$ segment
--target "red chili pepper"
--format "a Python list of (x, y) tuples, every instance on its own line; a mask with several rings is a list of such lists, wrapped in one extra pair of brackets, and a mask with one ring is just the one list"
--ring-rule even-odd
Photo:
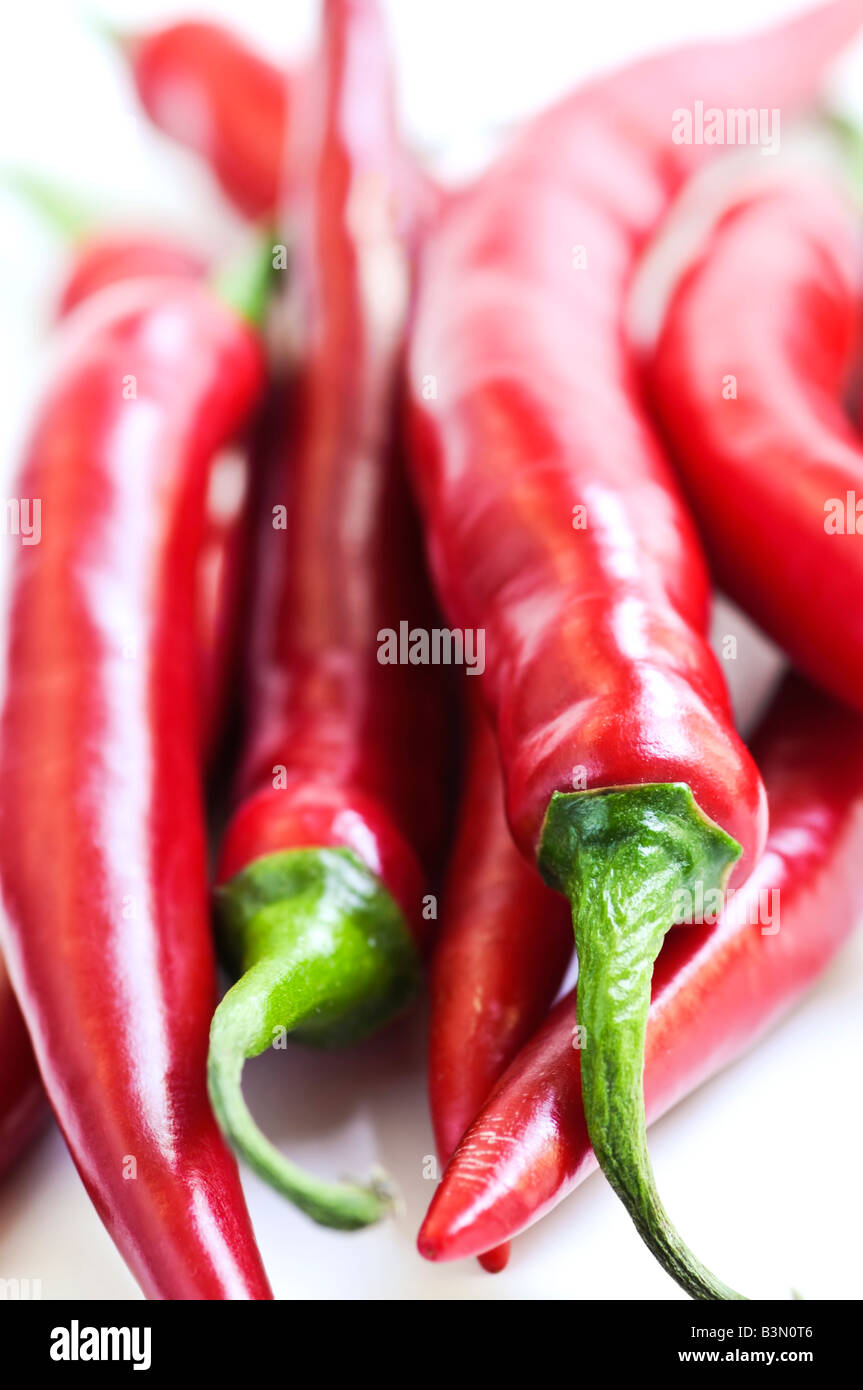
[(197, 152), (211, 167), (223, 190), (241, 211), (253, 218), (262, 218), (277, 209), (291, 102), (290, 81), (283, 71), (253, 51), (232, 32), (212, 23), (186, 21), (140, 36), (122, 36), (121, 43), (127, 52), (139, 98), (154, 124), (177, 141)]
[(94, 238), (79, 248), (57, 304), (57, 317), (62, 318), (101, 289), (134, 278), (178, 277), (183, 278), (202, 278), (206, 267), (202, 259), (194, 253), (166, 239), (162, 240), (151, 235), (124, 234), (119, 232)]
[[(201, 278), (204, 264), (182, 248), (144, 234), (98, 234), (89, 230), (89, 220), (72, 210), (68, 201), (43, 184), (28, 178), (26, 191), (64, 232), (83, 237), (76, 248), (58, 300), (57, 317), (61, 319), (100, 290), (127, 280), (172, 276)], [(226, 697), (234, 645), (232, 631), (237, 609), (236, 598), (240, 521), (224, 504), (218, 511), (209, 511), (200, 567), (199, 641), (204, 663), (204, 723), (209, 732), (208, 747), (214, 743)], [(0, 1177), (27, 1147), (47, 1116), (44, 1092), (23, 1019), (0, 958)]]
[(842, 396), (859, 342), (863, 271), (858, 217), (823, 184), (799, 179), (792, 185), (764, 190), (727, 213), (674, 294), (649, 370), (651, 392), (703, 533), (718, 581), (790, 655), (796, 665), (838, 697), (863, 712), (863, 607), (849, 599), (863, 590), (863, 447), (843, 409)]
[(202, 700), (204, 713), (204, 748), (211, 766), (216, 763), (235, 703), (244, 613), (251, 526), (250, 507), (251, 473), (256, 469), (257, 442), (245, 437), (239, 446), (227, 451), (215, 460), (211, 471), (204, 533), (199, 560), (197, 607), (197, 639), (201, 669)]
[[(211, 472), (204, 541), (201, 550), (199, 585), (199, 646), (201, 651), (205, 749), (210, 753), (217, 749), (232, 689), (247, 538), (246, 497), (248, 486), (248, 466), (243, 451), (232, 450), (216, 461)], [(64, 191), (28, 172), (17, 172), (8, 181), (50, 226), (75, 248), (54, 313), (58, 321), (100, 291), (136, 279), (175, 278), (202, 279), (208, 267), (203, 259), (180, 244), (150, 233), (99, 230), (92, 209), (82, 207)]]
[[(196, 151), (212, 168), (226, 195), (247, 215), (258, 218), (277, 214), (285, 180), (293, 162), (290, 147), (291, 115), (300, 97), (303, 72), (288, 74), (253, 51), (229, 30), (213, 24), (185, 22), (139, 37), (123, 38), (139, 97), (153, 122), (176, 140)], [(392, 155), (402, 161), (400, 199), (410, 209), (416, 223), (429, 218), (441, 199), (441, 190), (402, 149)]]
[[(499, 756), (493, 735), (482, 710), (472, 708), (467, 771), (453, 854), (447, 876), (441, 937), (434, 954), (431, 976), (432, 1002), (429, 1069), (431, 1111), (439, 1160), (445, 1165), (502, 1074), (544, 1017), (556, 993), (574, 948), (567, 901), (546, 888), (516, 849), (505, 818)], [(487, 1268), (496, 1273), (506, 1265), (506, 1249), (482, 1257)]]
[(250, 643), (249, 724), (233, 817), (222, 846), (216, 894), (224, 953), (237, 980), (212, 1020), (210, 1094), (226, 1134), (257, 1171), (319, 1223), (349, 1229), (380, 1219), (389, 1201), (378, 1185), (325, 1184), (286, 1161), (257, 1129), (242, 1099), (242, 1064), (286, 1035), (318, 1045), (346, 1044), (389, 1019), (406, 1005), (417, 987), (424, 934), (422, 859), (438, 836), (442, 797), (441, 686), (421, 665), (384, 664), (386, 630), (429, 629), (434, 620), (419, 561), (421, 550), (396, 432), (396, 387), (403, 348), (407, 280), (404, 247), (392, 221), (403, 158), (389, 114), (390, 64), (378, 10), (362, 0), (327, 0), (321, 64), (298, 129), (308, 134), (296, 174), (292, 276), (303, 306), (305, 353), (290, 405), (296, 428), (272, 474), (256, 547), (257, 570)]
[(207, 289), (174, 279), (132, 283), (69, 321), (30, 440), (19, 486), (22, 497), (42, 500), (42, 541), (18, 551), (14, 568), (7, 663), (10, 674), (0, 729), (0, 764), (5, 790), (0, 818), (3, 947), (51, 1101), (83, 1179), (107, 1227), (148, 1296), (172, 1298), (270, 1297), (232, 1157), (222, 1141), (206, 1100), (204, 1056), (215, 985), (206, 896), (205, 841), (198, 750), (201, 724), (195, 641), (197, 563), (210, 459), (244, 424), (263, 386), (264, 363), (255, 332)]
[(579, 962), (578, 1004), (588, 1041), (581, 1060), (587, 1122), (602, 1167), (662, 1265), (696, 1298), (739, 1298), (696, 1262), (673, 1229), (656, 1193), (644, 1138), (643, 1051), (653, 960), (688, 891), (718, 889), (750, 872), (763, 846), (767, 810), (760, 778), (732, 723), (724, 681), (706, 639), (709, 586), (697, 538), (643, 410), (623, 324), (626, 296), (638, 254), (688, 169), (715, 147), (687, 143), (681, 112), (710, 108), (793, 108), (811, 96), (823, 65), (863, 18), (861, 4), (838, 3), (812, 13), (757, 41), (688, 49), (593, 83), (538, 120), (485, 177), (445, 212), (424, 256), (410, 359), (415, 463), (439, 595), (451, 622), (486, 634), (485, 695), (495, 718), (505, 776), (509, 822), (524, 854), (571, 900)]
[[(730, 901), (718, 925), (689, 926), (669, 935), (656, 962), (647, 1034), (645, 1089), (648, 1119), (657, 1118), (741, 1053), (801, 997), (850, 934), (856, 921), (860, 857), (863, 852), (863, 725), (857, 717), (792, 677), (787, 679), (762, 722), (753, 747), (770, 795), (771, 828), (765, 853), (745, 885)], [(558, 1203), (595, 1168), (580, 1091), (580, 1054), (574, 1042), (574, 993), (560, 1001), (541, 1030), (518, 1057), (460, 1145), (435, 1196), (420, 1235), (420, 1250), (429, 1259), (451, 1259), (472, 1255), (523, 1230)]]

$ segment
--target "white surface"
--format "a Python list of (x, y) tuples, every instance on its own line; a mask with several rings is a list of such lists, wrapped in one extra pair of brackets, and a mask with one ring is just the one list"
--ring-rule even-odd
[[(246, 1183), (252, 1214), (277, 1296), (374, 1299), (683, 1298), (644, 1250), (602, 1178), (594, 1177), (562, 1207), (518, 1242), (508, 1271), (490, 1278), (473, 1263), (431, 1267), (414, 1252), (414, 1235), (433, 1188), (422, 1169), (433, 1149), (425, 1101), (423, 1019), (416, 1016), (345, 1056), (274, 1053), (249, 1068), (250, 1089), (268, 1130), (298, 1160), (331, 1177), (380, 1163), (396, 1178), (405, 1200), (403, 1213), (387, 1226), (349, 1237), (315, 1228), (251, 1176)], [(693, 1096), (650, 1132), (660, 1189), (683, 1233), (710, 1268), (753, 1296), (785, 1298), (792, 1284), (808, 1298), (863, 1297), (863, 1214), (860, 1201), (863, 940), (859, 934), (800, 1009), (754, 1052)], [(508, 123), (591, 70), (696, 34), (739, 32), (798, 7), (771, 0), (729, 0), (721, 7), (699, 8), (687, 0), (576, 5), (570, 0), (402, 0), (391, 4), (408, 126), (417, 143), (451, 171), (472, 169)], [(35, 167), (141, 224), (177, 228), (216, 251), (229, 249), (243, 233), (195, 162), (149, 130), (137, 111), (121, 68), (68, 0), (33, 0), (0, 10), (0, 163)], [(135, 1298), (138, 1290), (91, 1208), (58, 1134), (53, 1131), (0, 1191), (0, 1277), (40, 1278), (44, 1297)], [(0, 436), (5, 476), (39, 366), (44, 308), (62, 253), (22, 209), (0, 196)], [(226, 17), (275, 54), (290, 53), (311, 29), (312, 5), (229, 0), (195, 8)], [(739, 617), (723, 607), (714, 631), (739, 633), (742, 653), (729, 671), (742, 719), (748, 723), (774, 662)], [(180, 13), (162, 3), (97, 5), (89, 7), (128, 26)], [(836, 85), (850, 108), (863, 68), (859, 43), (842, 65)]]

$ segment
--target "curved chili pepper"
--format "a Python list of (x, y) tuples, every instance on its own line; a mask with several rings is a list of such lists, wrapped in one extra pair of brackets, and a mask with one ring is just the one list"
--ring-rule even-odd
[(212, 1102), (225, 1132), (252, 1166), (315, 1220), (349, 1230), (381, 1218), (390, 1200), (378, 1184), (325, 1184), (286, 1161), (257, 1129), (242, 1099), (243, 1063), (286, 1035), (318, 1045), (344, 1045), (402, 1011), (417, 987), (424, 934), (422, 861), (438, 836), (442, 796), (441, 691), (436, 679), (420, 666), (381, 663), (381, 638), (404, 621), (426, 630), (433, 622), (395, 424), (396, 384), (403, 346), (406, 277), (405, 250), (392, 222), (401, 157), (389, 110), (390, 73), (384, 32), (375, 6), (362, 0), (327, 0), (320, 72), (308, 90), (309, 110), (297, 125), (309, 141), (298, 157), (292, 270), (304, 313), (304, 357), (290, 405), (296, 428), (270, 479), (269, 505), (262, 509), (250, 647), (249, 727), (238, 783), (238, 802), (221, 849), (216, 895), (222, 947), (236, 982), (217, 1009), (212, 1026), (209, 1073)]
[(206, 263), (193, 252), (167, 239), (163, 240), (152, 235), (116, 232), (92, 238), (78, 248), (72, 267), (63, 284), (57, 303), (56, 316), (62, 318), (102, 289), (134, 278), (202, 278), (206, 269)]
[(174, 139), (197, 152), (210, 165), (224, 193), (244, 214), (257, 219), (272, 214), (278, 206), (291, 102), (290, 81), (283, 71), (255, 52), (231, 31), (212, 23), (185, 21), (142, 35), (122, 36), (120, 42), (127, 53), (139, 98), (154, 124)]
[(859, 341), (863, 272), (859, 218), (823, 184), (799, 177), (795, 183), (763, 191), (727, 213), (672, 297), (665, 324), (648, 368), (651, 394), (703, 533), (718, 582), (789, 654), (797, 666), (839, 698), (863, 712), (863, 608), (848, 599), (863, 589), (863, 446), (843, 408), (842, 398)]
[(539, 119), (481, 181), (444, 212), (424, 254), (410, 360), (415, 465), (439, 596), (452, 623), (485, 633), (485, 695), (495, 720), (504, 768), (509, 822), (523, 852), (571, 902), (579, 963), (578, 1006), (587, 1037), (581, 1078), (592, 1141), (604, 1171), (663, 1267), (695, 1298), (738, 1298), (699, 1264), (678, 1238), (656, 1194), (645, 1141), (642, 1081), (644, 1038), (653, 963), (679, 902), (699, 885), (716, 892), (750, 872), (763, 846), (767, 816), (761, 779), (733, 727), (725, 685), (706, 638), (709, 588), (698, 540), (642, 407), (623, 324), (626, 295), (637, 256), (687, 171), (715, 147), (674, 140), (674, 118), (702, 103), (711, 108), (793, 108), (811, 96), (823, 65), (863, 19), (859, 3), (827, 5), (756, 41), (699, 47), (652, 60), (592, 84)]
[[(502, 1074), (544, 1017), (561, 982), (574, 945), (567, 901), (547, 888), (515, 848), (505, 817), (499, 756), (490, 726), (477, 701), (472, 711), (466, 779), (444, 898), (443, 925), (432, 963), (429, 1086), (432, 1118), (439, 1160), (445, 1165)], [(506, 1265), (506, 1249), (482, 1256), (491, 1273)]]
[[(210, 478), (205, 531), (199, 566), (199, 645), (201, 657), (204, 718), (204, 747), (210, 755), (217, 749), (229, 703), (238, 639), (238, 628), (247, 535), (248, 465), (243, 452), (233, 449), (215, 461)], [(54, 316), (60, 320), (102, 290), (137, 279), (171, 278), (203, 279), (207, 262), (187, 248), (151, 233), (98, 230), (92, 210), (76, 202), (67, 192), (28, 172), (16, 172), (8, 181), (55, 231), (75, 248), (58, 297)]]
[[(57, 303), (57, 318), (62, 319), (77, 306), (109, 286), (136, 279), (173, 276), (201, 278), (204, 263), (180, 246), (143, 234), (96, 234), (86, 214), (73, 208), (68, 199), (38, 180), (16, 178), (15, 185), (28, 195), (63, 233), (79, 239)], [(213, 746), (222, 717), (233, 652), (239, 519), (235, 511), (222, 504), (218, 510), (209, 509), (200, 565), (199, 644), (203, 660), (204, 722), (208, 731), (207, 746)], [(44, 1092), (24, 1022), (0, 957), (0, 1177), (32, 1141), (47, 1116)]]
[[(849, 936), (856, 920), (860, 857), (863, 852), (863, 725), (858, 717), (789, 676), (762, 721), (753, 747), (771, 798), (771, 828), (764, 856), (716, 925), (691, 926), (668, 935), (654, 972), (646, 1045), (645, 1092), (648, 1118), (653, 1121), (736, 1057), (798, 1000)], [(436, 1194), (420, 1234), (420, 1250), (429, 1259), (468, 1257), (525, 1229), (559, 1202), (595, 1168), (580, 1091), (580, 1054), (574, 1041), (574, 992), (559, 1002), (542, 1028), (514, 1062), (459, 1147)]]
[(263, 386), (264, 361), (253, 329), (207, 289), (175, 280), (139, 281), (69, 320), (29, 443), (19, 486), (22, 496), (42, 500), (42, 542), (18, 551), (14, 568), (8, 647), (9, 682), (0, 725), (0, 878), (4, 951), (53, 1107), (96, 1209), (148, 1296), (172, 1298), (268, 1298), (269, 1289), (254, 1241), (235, 1165), (209, 1110), (204, 1083), (207, 1032), (215, 985), (206, 896), (205, 841), (198, 755), (201, 718), (195, 656), (195, 599), (198, 553), (210, 459), (244, 423)]
[[(300, 97), (303, 73), (287, 74), (248, 47), (228, 29), (209, 23), (183, 22), (140, 37), (122, 37), (141, 102), (156, 126), (200, 155), (213, 170), (224, 192), (239, 209), (254, 218), (278, 215), (282, 187), (291, 168), (290, 135), (292, 113)], [(434, 181), (400, 148), (392, 157), (402, 161), (400, 195), (418, 222), (429, 218), (443, 195)]]

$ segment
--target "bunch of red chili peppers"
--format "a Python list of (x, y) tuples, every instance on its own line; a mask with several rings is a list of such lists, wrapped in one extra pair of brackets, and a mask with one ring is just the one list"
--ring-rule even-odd
[[(645, 1126), (741, 1051), (801, 995), (849, 935), (862, 904), (855, 871), (863, 849), (863, 445), (845, 398), (860, 365), (863, 221), (834, 170), (780, 165), (781, 178), (739, 181), (673, 289), (651, 348), (637, 350), (628, 331), (629, 291), (643, 256), (688, 180), (727, 143), (692, 134), (691, 113), (811, 115), (830, 62), (863, 25), (863, 0), (833, 0), (757, 38), (670, 52), (590, 82), (533, 119), (469, 187), (438, 189), (400, 139), (387, 34), (375, 0), (323, 0), (319, 44), (302, 69), (287, 75), (221, 28), (193, 22), (122, 40), (122, 54), (148, 117), (206, 161), (224, 193), (258, 228), (249, 261), (224, 269), (164, 236), (98, 229), (31, 176), (18, 183), (75, 241), (48, 374), (21, 459), (17, 497), (41, 509), (39, 542), (17, 548), (7, 602), (6, 688), (0, 724), (0, 999), (0, 1170), (21, 1158), (50, 1103), (98, 1213), (148, 1297), (174, 1299), (270, 1298), (233, 1153), (319, 1224), (354, 1231), (390, 1215), (395, 1192), (383, 1175), (336, 1184), (300, 1168), (261, 1132), (242, 1095), (244, 1062), (284, 1043), (345, 1047), (402, 1013), (430, 975), (429, 1090), (442, 1176), (418, 1238), (422, 1255), (505, 1267), (511, 1241), (599, 1164), (659, 1263), (693, 1299), (739, 1299), (684, 1244), (656, 1190)], [(707, 639), (712, 576), (787, 654), (792, 665), (748, 748), (736, 730), (721, 668)], [(229, 788), (210, 883), (207, 814), (215, 785)], [(215, 945), (231, 983), (217, 1006)], [(555, 1002), (575, 950), (577, 985)]]

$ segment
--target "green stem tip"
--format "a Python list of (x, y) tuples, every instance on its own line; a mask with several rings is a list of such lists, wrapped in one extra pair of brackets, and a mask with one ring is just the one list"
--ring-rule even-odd
[(323, 1182), (284, 1158), (258, 1128), (243, 1098), (241, 1083), (244, 1061), (291, 1038), (321, 1046), (342, 1046), (366, 1035), (401, 1011), (419, 988), (419, 963), (415, 945), (399, 908), (374, 874), (352, 852), (341, 849), (301, 849), (260, 857), (217, 892), (218, 931), (227, 965), (240, 977), (218, 1006), (211, 1027), (208, 1078), (211, 1101), (224, 1134), (255, 1171), (315, 1221), (343, 1231), (357, 1229), (379, 1221), (393, 1206), (393, 1194), (387, 1182), (376, 1176), (368, 1184)]
[(279, 250), (275, 228), (270, 228), (261, 234), (252, 250), (218, 272), (213, 281), (213, 288), (219, 297), (255, 328), (262, 328), (273, 295)]
[(19, 168), (13, 168), (2, 172), (2, 183), (18, 196), (34, 211), (41, 221), (63, 240), (72, 243), (83, 241), (92, 231), (99, 221), (97, 213), (63, 188), (59, 187), (51, 180), (32, 171)]
[(848, 194), (858, 209), (863, 203), (863, 130), (854, 118), (837, 109), (824, 108), (821, 113), (821, 122), (836, 145)]
[(82, 17), (86, 30), (95, 38), (122, 51), (130, 50), (137, 43), (137, 37), (133, 32), (129, 32), (111, 21), (102, 13), (87, 5), (82, 12)]
[(627, 1209), (644, 1242), (678, 1284), (695, 1299), (734, 1300), (744, 1297), (717, 1280), (683, 1243), (660, 1202), (647, 1147), (643, 1078), (645, 1043), (653, 967), (668, 928), (686, 914), (682, 904), (694, 900), (700, 886), (705, 894), (723, 889), (740, 846), (701, 812), (685, 784), (649, 784), (606, 791), (553, 794), (544, 823), (539, 859), (542, 875), (571, 901), (578, 961), (577, 1010), (582, 1046), (580, 1054), (582, 1092), (589, 1137), (601, 1168)]

